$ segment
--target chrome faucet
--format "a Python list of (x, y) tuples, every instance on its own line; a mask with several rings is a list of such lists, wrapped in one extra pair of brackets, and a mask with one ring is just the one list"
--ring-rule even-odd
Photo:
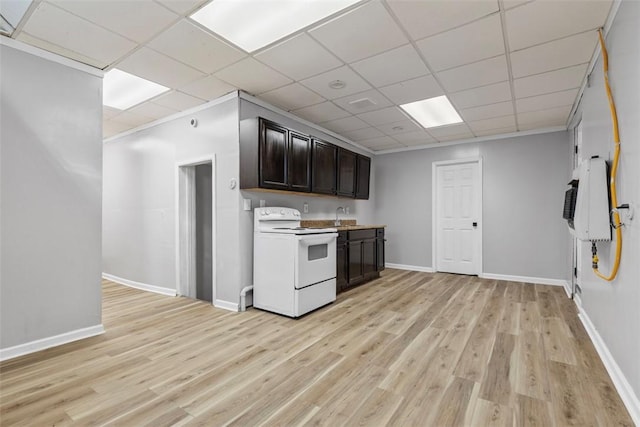
[(345, 214), (345, 210), (343, 206), (342, 208), (341, 206), (336, 209), (336, 218), (334, 224), (335, 226), (339, 226), (341, 225), (341, 221), (338, 216), (338, 214), (341, 210), (343, 214), (344, 212)]

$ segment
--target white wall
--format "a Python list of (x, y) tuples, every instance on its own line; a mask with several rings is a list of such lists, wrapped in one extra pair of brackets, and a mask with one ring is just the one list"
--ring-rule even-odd
[[(176, 164), (215, 154), (216, 242), (217, 253), (216, 268), (217, 293), (216, 298), (234, 304), (238, 302), (240, 289), (246, 285), (241, 282), (239, 223), (240, 198), (238, 188), (230, 189), (230, 179), (238, 179), (239, 165), (238, 99), (233, 98), (187, 116), (166, 122), (104, 143), (103, 272), (125, 279), (171, 290), (176, 290), (176, 258), (175, 223), (176, 216), (175, 185)], [(195, 129), (188, 123), (192, 116), (199, 121)]]
[(563, 280), (567, 279), (568, 249), (568, 230), (561, 216), (565, 188), (570, 176), (570, 145), (568, 132), (555, 132), (474, 143), (381, 155), (376, 158), (376, 198), (373, 205), (376, 221), (388, 224), (386, 254), (386, 262), (422, 267), (432, 267), (432, 163), (437, 161), (476, 157), (483, 158), (483, 272), (487, 273)]
[[(0, 349), (6, 349), (91, 327), (99, 327), (101, 320), (101, 217), (102, 149), (101, 129), (102, 115), (102, 77), (44, 59), (9, 46), (0, 44), (0, 84), (1, 88), (0, 121), (1, 160), (0, 185), (1, 192), (0, 249)], [(16, 41), (10, 46), (21, 46)]]
[[(606, 40), (609, 53), (609, 75), (618, 114), (622, 154), (617, 177), (618, 202), (634, 204), (637, 217), (622, 228), (623, 240), (622, 260), (617, 278), (611, 283), (598, 279), (591, 270), (590, 243), (583, 243), (583, 256), (582, 263), (585, 267), (581, 284), (582, 292), (581, 299), (584, 311), (595, 327), (633, 391), (636, 404), (636, 423), (640, 418), (640, 342), (640, 226), (638, 215), (640, 207), (640, 51), (637, 44), (640, 39), (640, 3), (635, 1), (623, 1)], [(600, 58), (591, 74), (590, 87), (586, 88), (578, 113), (582, 115), (583, 129), (583, 153), (585, 159), (597, 155), (612, 160), (613, 149), (611, 121), (602, 72), (602, 59)], [(598, 249), (600, 272), (610, 273), (615, 250), (615, 243), (599, 243)]]

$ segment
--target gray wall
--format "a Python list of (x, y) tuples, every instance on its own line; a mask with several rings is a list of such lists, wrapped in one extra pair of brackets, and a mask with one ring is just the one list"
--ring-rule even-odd
[(6, 348), (101, 324), (101, 286), (100, 282), (102, 154), (101, 126), (102, 116), (102, 81), (100, 77), (40, 58), (5, 45), (0, 45), (0, 84), (2, 93), (0, 108), (1, 167), (0, 274), (0, 348)]
[[(240, 289), (245, 286), (240, 277), (239, 209), (241, 200), (238, 188), (230, 189), (230, 179), (238, 179), (239, 152), (238, 99), (231, 99), (195, 113), (104, 143), (103, 254), (103, 272), (134, 281), (175, 290), (176, 286), (175, 258), (176, 254), (175, 229), (176, 212), (175, 189), (176, 164), (215, 154), (216, 241), (217, 257), (216, 263), (217, 299), (233, 303), (238, 303)], [(192, 116), (199, 121), (195, 129), (188, 123)]]
[(570, 177), (570, 143), (567, 131), (459, 145), (382, 155), (376, 158), (376, 198), (373, 206), (376, 220), (387, 224), (386, 262), (432, 268), (432, 162), (437, 161), (476, 157), (482, 157), (483, 163), (483, 272), (487, 273), (553, 279), (567, 279), (568, 247), (568, 232), (561, 215), (565, 187)]
[[(583, 243), (582, 251), (584, 271), (581, 285), (583, 309), (591, 320), (635, 393), (636, 399), (640, 398), (640, 262), (640, 225), (638, 217), (640, 206), (640, 121), (640, 52), (637, 42), (640, 38), (640, 3), (635, 1), (623, 1), (606, 40), (609, 53), (609, 75), (618, 114), (622, 156), (617, 176), (618, 202), (634, 204), (636, 214), (634, 220), (623, 227), (623, 248), (621, 264), (617, 277), (613, 282), (606, 282), (596, 277), (590, 268), (590, 243)], [(612, 158), (613, 150), (611, 121), (602, 73), (602, 59), (600, 58), (591, 74), (590, 85), (585, 91), (578, 114), (583, 116), (583, 158), (599, 155), (608, 159)], [(600, 242), (598, 254), (600, 259), (600, 272), (610, 273), (616, 244)]]

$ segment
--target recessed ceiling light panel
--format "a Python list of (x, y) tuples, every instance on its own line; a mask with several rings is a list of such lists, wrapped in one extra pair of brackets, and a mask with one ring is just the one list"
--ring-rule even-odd
[(169, 90), (169, 88), (117, 69), (113, 69), (106, 73), (103, 80), (103, 104), (116, 109), (125, 110), (131, 107)]
[(191, 15), (192, 19), (246, 51), (251, 53), (261, 48), (325, 18), (361, 0), (215, 0)]
[(425, 128), (430, 128), (464, 122), (445, 95), (437, 97), (423, 100), (401, 105), (399, 106), (405, 111)]

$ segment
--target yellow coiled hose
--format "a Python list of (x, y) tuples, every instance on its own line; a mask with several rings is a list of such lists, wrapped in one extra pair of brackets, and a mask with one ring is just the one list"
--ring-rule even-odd
[(604, 40), (602, 29), (599, 29), (599, 38), (603, 59), (603, 70), (605, 86), (611, 114), (613, 131), (614, 144), (615, 144), (613, 161), (610, 176), (610, 197), (612, 209), (612, 220), (615, 231), (616, 245), (616, 251), (614, 263), (611, 273), (607, 276), (601, 273), (597, 268), (598, 258), (596, 253), (593, 254), (593, 271), (599, 277), (607, 281), (611, 281), (616, 277), (620, 263), (622, 247), (622, 234), (620, 216), (617, 209), (618, 205), (616, 187), (616, 177), (620, 154), (620, 142), (616, 109), (609, 82), (608, 73), (608, 54)]

